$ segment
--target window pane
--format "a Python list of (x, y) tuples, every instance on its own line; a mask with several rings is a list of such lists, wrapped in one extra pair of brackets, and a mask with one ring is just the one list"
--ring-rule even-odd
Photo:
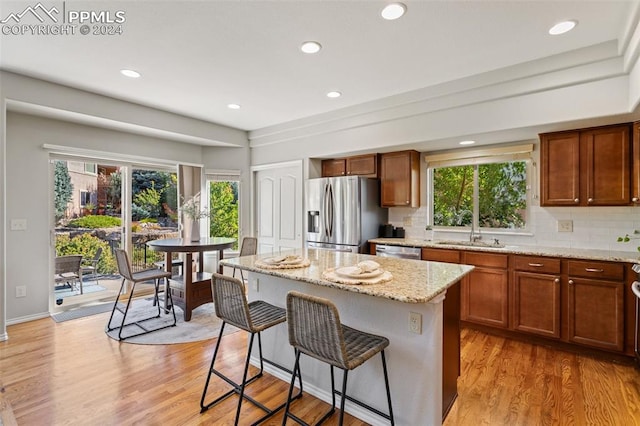
[(479, 192), (479, 227), (512, 229), (517, 228), (524, 228), (526, 224), (526, 162), (521, 161), (478, 165)]
[[(211, 213), (210, 220), (210, 236), (219, 237), (239, 238), (239, 234), (238, 189), (238, 181), (210, 181), (210, 209)], [(234, 249), (238, 248), (236, 243)]]
[(461, 166), (457, 167), (447, 167), (434, 169), (434, 191), (433, 195), (434, 205), (434, 225), (439, 226), (470, 226), (472, 222), (473, 212), (473, 166)]

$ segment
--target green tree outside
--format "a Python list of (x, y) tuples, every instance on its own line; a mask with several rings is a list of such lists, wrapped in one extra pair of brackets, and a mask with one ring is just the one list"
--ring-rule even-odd
[(64, 217), (68, 204), (72, 198), (73, 190), (73, 185), (71, 182), (71, 178), (69, 174), (66, 162), (58, 160), (55, 161), (54, 178), (54, 202), (56, 221)]
[(510, 229), (517, 228), (523, 228), (526, 224), (526, 162), (522, 161), (485, 164), (477, 166), (463, 166), (439, 168), (434, 170), (434, 226), (471, 226), (473, 219), (473, 212), (474, 200), (473, 194), (474, 180), (474, 168), (478, 167), (479, 203), (479, 223), (481, 227)]
[[(222, 181), (218, 182), (212, 182), (210, 186), (210, 235), (217, 237), (239, 238), (238, 219), (239, 215), (238, 206), (238, 182)], [(233, 249), (237, 249), (237, 245)]]

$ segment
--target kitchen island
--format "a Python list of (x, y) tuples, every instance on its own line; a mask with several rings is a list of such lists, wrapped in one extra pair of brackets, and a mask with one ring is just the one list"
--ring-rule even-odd
[[(472, 266), (377, 257), (366, 255), (310, 249), (304, 249), (285, 253), (298, 255), (309, 260), (309, 266), (292, 269), (264, 269), (262, 261), (273, 255), (258, 255), (224, 260), (220, 264), (230, 267), (236, 267), (250, 272), (248, 291), (250, 301), (260, 299), (282, 307), (286, 305), (286, 295), (291, 289), (332, 300), (338, 308), (343, 323), (367, 332), (383, 335), (390, 340), (390, 347), (386, 350), (395, 419), (397, 425), (436, 425), (442, 422), (443, 304), (447, 290), (473, 269)], [(386, 401), (380, 361), (376, 358), (350, 373), (348, 394), (386, 412)], [(379, 263), (382, 269), (392, 274), (392, 280), (376, 284), (343, 284), (323, 279), (323, 272), (329, 269), (355, 265), (364, 260), (373, 260)], [(305, 391), (329, 403), (331, 399), (329, 374), (327, 365), (303, 356), (301, 363)], [(264, 331), (263, 350), (265, 357), (287, 366), (294, 366), (294, 352), (289, 344), (286, 324)], [(381, 418), (347, 401), (346, 411), (371, 424), (388, 424)], [(275, 369), (268, 369), (270, 373), (286, 381), (290, 378)], [(410, 332), (410, 316), (419, 320), (419, 324), (414, 324)]]

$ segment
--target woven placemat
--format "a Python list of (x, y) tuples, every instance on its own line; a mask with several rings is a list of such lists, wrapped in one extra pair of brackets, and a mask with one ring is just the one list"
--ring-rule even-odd
[(257, 260), (254, 265), (259, 268), (266, 269), (293, 269), (302, 268), (310, 266), (310, 261), (306, 258), (299, 261), (301, 262), (295, 263), (277, 264), (267, 263)]
[(358, 285), (364, 285), (377, 284), (390, 281), (394, 278), (389, 271), (385, 271), (379, 276), (371, 278), (349, 278), (341, 276), (336, 273), (336, 268), (332, 268), (325, 270), (322, 274), (323, 279), (334, 282), (343, 284)]

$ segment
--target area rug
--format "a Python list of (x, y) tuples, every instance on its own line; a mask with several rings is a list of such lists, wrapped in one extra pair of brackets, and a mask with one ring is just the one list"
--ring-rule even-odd
[[(71, 287), (68, 285), (60, 285), (55, 287), (54, 291), (54, 295), (56, 299), (63, 299), (69, 297), (80, 295), (80, 291), (78, 285)], [(107, 290), (106, 288), (96, 284), (96, 282), (87, 282), (83, 284), (83, 294), (93, 293)]]
[(104, 303), (100, 304), (83, 307), (62, 312), (55, 314), (51, 316), (54, 321), (58, 323), (76, 319), (112, 311), (113, 303)]
[[(128, 338), (120, 342), (135, 344), (161, 345), (193, 342), (217, 338), (222, 322), (215, 314), (213, 302), (199, 307), (192, 311), (192, 319), (185, 323), (182, 309), (176, 306), (177, 326), (165, 328), (143, 335)], [(139, 318), (154, 316), (157, 312), (157, 308), (152, 305), (152, 299), (138, 299), (133, 301), (127, 319), (127, 324)], [(162, 313), (160, 318), (147, 321), (143, 323), (149, 329), (173, 323), (173, 315)], [(123, 332), (123, 337), (139, 333), (141, 329), (134, 325), (128, 325)], [(226, 324), (225, 329), (225, 335), (240, 331), (236, 327)], [(112, 325), (119, 324), (122, 318), (122, 314), (116, 310)], [(112, 330), (106, 334), (113, 339), (118, 340), (118, 330)]]

